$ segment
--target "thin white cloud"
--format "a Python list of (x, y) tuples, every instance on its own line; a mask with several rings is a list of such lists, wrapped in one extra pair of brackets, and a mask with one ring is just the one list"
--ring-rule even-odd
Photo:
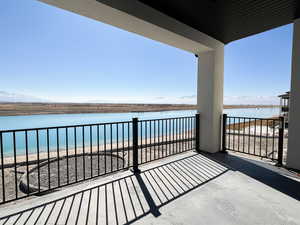
[(256, 104), (257, 105), (278, 105), (279, 103), (279, 98), (276, 96), (225, 96), (224, 99), (224, 104), (231, 105), (241, 104), (246, 105)]

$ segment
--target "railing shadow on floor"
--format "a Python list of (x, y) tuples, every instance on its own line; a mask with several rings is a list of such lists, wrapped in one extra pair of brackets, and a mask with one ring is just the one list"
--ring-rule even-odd
[(35, 207), (30, 208), (8, 216), (0, 218), (0, 224), (80, 224), (130, 224), (149, 214), (157, 217), (161, 215), (159, 209), (163, 206), (185, 195), (191, 191), (220, 176), (228, 171), (228, 168), (200, 154), (187, 157), (167, 163), (157, 167), (146, 170), (138, 174), (134, 174), (103, 184), (71, 194)]
[[(274, 166), (261, 161), (250, 159), (245, 158), (237, 156), (230, 154), (225, 154), (221, 153), (211, 154), (203, 153), (204, 156), (214, 161), (223, 165), (226, 165), (232, 170), (238, 171), (266, 185), (299, 201), (300, 201), (300, 182), (288, 177), (292, 175), (289, 172), (283, 168), (278, 168)], [(299, 179), (299, 177), (296, 178)]]

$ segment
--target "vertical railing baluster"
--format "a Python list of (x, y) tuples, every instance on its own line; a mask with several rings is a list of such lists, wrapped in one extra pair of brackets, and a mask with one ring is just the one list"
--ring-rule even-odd
[(264, 120), (260, 119), (260, 152), (259, 150), (260, 154), (260, 157), (262, 157), (261, 150), (262, 152), (262, 121)]
[(114, 171), (113, 170), (113, 163), (112, 159), (113, 151), (113, 137), (112, 124), (110, 124), (110, 151), (111, 155), (110, 160), (110, 172)]
[(193, 141), (195, 137), (194, 137), (193, 133), (194, 135), (195, 124), (196, 118), (191, 118), (191, 149), (193, 149), (195, 147), (194, 142), (195, 141)]
[(192, 149), (192, 140), (191, 142), (192, 134), (192, 119), (190, 116), (189, 121), (189, 133), (188, 131), (189, 135), (189, 149)]
[(179, 124), (178, 120), (179, 120), (177, 117), (176, 122), (176, 153), (178, 153), (178, 144), (179, 146), (178, 140), (179, 126)]
[(241, 124), (240, 120), (241, 122), (241, 118), (238, 118), (238, 152), (240, 152), (240, 130), (241, 128), (240, 129)]
[(152, 161), (152, 121), (151, 120), (149, 121), (150, 125), (149, 123), (150, 128), (149, 133), (150, 133), (149, 137), (150, 135), (150, 161)]
[(244, 126), (246, 126), (245, 122), (246, 118), (243, 118), (243, 154), (245, 151), (245, 131), (246, 127)]
[(40, 155), (39, 140), (39, 130), (36, 130), (36, 143), (37, 147), (36, 145), (37, 149), (37, 161), (38, 177), (38, 192), (42, 191), (41, 190), (40, 185)]
[(182, 119), (184, 120), (184, 151), (188, 150), (187, 149), (187, 134), (186, 132), (187, 128), (186, 130), (187, 124), (187, 118)]
[(93, 142), (92, 133), (92, 126), (90, 126), (90, 166), (91, 176), (90, 176), (92, 179), (93, 175), (93, 150), (92, 147), (93, 149), (93, 144), (92, 140)]
[[(13, 133), (13, 143), (14, 159), (14, 166), (15, 182), (15, 196), (17, 200), (18, 196), (18, 191), (17, 176), (17, 161), (16, 156), (17, 158), (16, 153), (16, 136), (14, 131)], [(28, 157), (26, 154), (26, 158)], [(28, 174), (27, 175), (28, 177)]]
[(183, 141), (184, 137), (183, 134), (184, 136), (183, 129), (183, 120), (181, 117), (179, 120), (181, 122), (179, 123), (180, 129), (179, 133), (180, 131), (179, 135), (180, 134), (179, 136), (180, 146), (180, 152), (183, 152), (184, 145)]
[(143, 122), (141, 121), (140, 120), (138, 124), (140, 125), (140, 136), (139, 134), (140, 138), (140, 150), (139, 148), (140, 154), (139, 152), (140, 156), (140, 162), (142, 165), (143, 161)]
[(165, 119), (163, 119), (161, 120), (162, 124), (162, 158), (164, 158), (166, 154), (166, 147), (165, 142), (166, 144), (165, 139), (166, 135), (165, 130)]
[(187, 118), (183, 119), (185, 120), (185, 132), (184, 130), (185, 134), (185, 151), (187, 151), (188, 147), (188, 141), (187, 143), (188, 136), (187, 129), (188, 131), (187, 127), (188, 129), (188, 119)]
[(164, 156), (164, 120), (163, 119), (159, 121), (161, 121), (161, 141), (160, 139), (161, 146), (160, 144), (161, 148), (160, 153), (161, 153), (161, 157), (159, 158), (163, 158)]
[(153, 119), (154, 133), (154, 142), (153, 140), (154, 144), (154, 161), (156, 158), (157, 147), (157, 143), (156, 140), (157, 140), (156, 137), (157, 139), (156, 135), (157, 137), (156, 132), (156, 122), (158, 121), (154, 120)]
[(78, 179), (78, 169), (77, 154), (77, 129), (78, 128), (74, 127), (74, 143), (75, 147), (74, 145), (75, 149), (75, 180), (77, 183)]
[(160, 120), (157, 120), (158, 124), (158, 142), (157, 140), (158, 146), (157, 144), (158, 148), (158, 158), (160, 158), (160, 148), (161, 150), (160, 141)]
[(231, 126), (232, 128), (231, 122), (232, 118), (230, 117), (228, 117), (228, 128), (226, 126), (226, 131), (228, 129), (228, 149), (231, 149), (231, 142), (232, 144), (231, 137), (232, 137), (231, 132)]
[(67, 174), (67, 184), (69, 184), (69, 149), (68, 134), (68, 128), (65, 129), (66, 141), (66, 157), (68, 158), (66, 158)]
[(168, 122), (168, 129), (169, 127), (168, 132), (168, 154), (172, 155), (171, 154), (171, 119), (169, 119)]
[(180, 148), (180, 151), (178, 152), (182, 152), (183, 148), (183, 140), (182, 142), (183, 138), (182, 125), (182, 118), (179, 118), (179, 140), (180, 146), (179, 144)]
[(165, 126), (164, 124), (164, 147), (165, 145), (164, 150), (164, 157), (167, 157), (168, 155), (168, 151), (167, 146), (168, 148), (167, 143), (167, 139), (168, 131), (167, 133), (168, 129), (167, 124), (168, 119), (165, 119), (164, 122)]
[(46, 130), (47, 142), (47, 158), (48, 174), (48, 189), (51, 189), (51, 178), (50, 173), (51, 175), (50, 168), (51, 168), (50, 165), (50, 142), (49, 133), (49, 129)]
[(235, 120), (236, 120), (234, 116), (233, 121), (233, 136), (232, 134), (233, 138), (233, 150), (236, 151), (235, 146), (235, 141), (236, 137), (235, 139), (236, 132), (235, 128), (236, 128)]
[(60, 185), (60, 161), (59, 146), (59, 130), (57, 127), (56, 132), (57, 148), (57, 164), (58, 180), (58, 188)]
[[(28, 161), (29, 163), (28, 148), (28, 133), (26, 129), (25, 134), (25, 143), (26, 159), (26, 173), (27, 189), (28, 187), (27, 191), (27, 195), (29, 195), (29, 184), (30, 186), (29, 179), (29, 165)], [(15, 132), (14, 133), (14, 147), (16, 147), (16, 143)], [(17, 192), (17, 188), (16, 186), (16, 190)], [(16, 173), (16, 170), (15, 171)], [(17, 179), (17, 176), (16, 177)]]
[(97, 172), (99, 177), (100, 173), (100, 132), (99, 134), (100, 130), (99, 125), (97, 125)]
[(172, 131), (172, 119), (168, 119), (168, 137), (167, 141), (168, 147), (168, 154), (171, 155), (172, 155), (172, 134), (173, 136)]
[(188, 149), (190, 150), (192, 148), (191, 145), (191, 140), (190, 142), (191, 136), (191, 118), (192, 120), (191, 116), (189, 119), (188, 117)]
[(107, 172), (107, 151), (106, 146), (107, 148), (106, 143), (106, 124), (103, 125), (104, 129), (104, 165), (105, 163), (104, 168), (105, 166), (104, 170), (104, 174), (108, 173)]
[(116, 143), (117, 157), (117, 170), (119, 170), (119, 158), (118, 160), (119, 154), (119, 125), (120, 124), (116, 123)]
[(171, 119), (170, 122), (171, 129), (170, 136), (170, 145), (173, 156), (174, 154), (174, 147), (175, 149), (174, 142), (174, 119)]
[(250, 154), (250, 150), (251, 140), (251, 120), (250, 117), (248, 120), (249, 124), (248, 133), (249, 137), (248, 135), (248, 154)]
[(182, 130), (183, 134), (183, 152), (186, 151), (186, 118), (182, 118), (183, 124), (183, 132)]
[(148, 121), (146, 121), (144, 122), (145, 126), (145, 147), (146, 145), (145, 150), (145, 161), (148, 162), (148, 149), (149, 151), (148, 142), (148, 130), (147, 132), (148, 128)]
[(160, 145), (160, 152), (159, 150), (160, 154), (160, 158), (163, 158), (164, 148), (163, 141), (164, 143), (163, 134), (163, 129), (164, 125), (163, 124), (163, 120), (159, 120), (159, 123), (161, 123), (160, 128), (160, 141), (159, 139)]
[[(122, 152), (123, 158), (125, 161), (125, 153), (124, 138), (124, 123), (122, 123)], [(123, 163), (123, 170), (125, 166), (124, 160)]]
[(272, 123), (273, 130), (272, 139), (272, 160), (274, 160), (274, 156), (275, 146), (275, 121), (273, 118)]
[(85, 128), (86, 127), (82, 126), (82, 150), (83, 166), (83, 180), (85, 180), (86, 173), (85, 172), (85, 168), (86, 170), (85, 165)]
[(4, 153), (3, 155), (4, 150), (3, 147), (4, 149), (3, 140), (3, 134), (4, 133), (0, 132), (0, 146), (1, 162), (1, 167), (2, 183), (2, 202), (0, 203), (4, 203), (6, 201), (5, 190), (5, 183), (4, 168), (5, 168), (4, 165)]
[(268, 139), (268, 129), (269, 121), (267, 118), (266, 123), (267, 121), (266, 135), (266, 157), (269, 158), (268, 151), (268, 142), (269, 144)]
[(191, 118), (191, 132), (190, 130), (191, 134), (191, 149), (195, 148), (194, 147), (194, 141), (193, 141), (195, 137), (194, 137), (193, 133), (194, 133), (195, 124), (196, 118)]
[(182, 133), (183, 125), (183, 119), (181, 118), (179, 118), (179, 134), (180, 148), (180, 152), (184, 151), (183, 150), (183, 140), (182, 142), (183, 138), (183, 131)]
[(254, 150), (253, 154), (256, 155), (256, 129), (257, 123), (255, 118), (254, 121), (254, 147), (253, 152)]
[(131, 166), (130, 163), (130, 147), (131, 149), (130, 144), (130, 124), (128, 121), (127, 126), (127, 132), (128, 136), (127, 134), (128, 139), (127, 137), (128, 141), (127, 139), (128, 145), (128, 149), (127, 147), (128, 151), (127, 149), (128, 155), (128, 163), (129, 165), (127, 166)]
[(170, 127), (169, 129), (169, 124), (170, 120), (168, 119), (166, 119), (166, 135), (165, 133), (166, 139), (166, 156), (169, 156), (170, 155), (169, 144), (169, 138), (170, 134), (169, 131)]

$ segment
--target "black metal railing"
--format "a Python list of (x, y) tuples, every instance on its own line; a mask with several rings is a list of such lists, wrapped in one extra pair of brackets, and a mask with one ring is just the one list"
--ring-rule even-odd
[(144, 120), (138, 121), (139, 138), (138, 149), (139, 149), (138, 153), (139, 157), (138, 160), (138, 164), (142, 164), (183, 152), (193, 149), (195, 149), (195, 145), (194, 141), (196, 140), (195, 135), (195, 117), (181, 117), (183, 118), (160, 119), (148, 120)]
[(279, 165), (282, 165), (283, 149), (284, 127), (283, 128), (284, 121), (283, 117), (266, 119), (266, 118), (235, 117), (225, 115), (223, 114), (223, 128), (222, 147), (223, 151), (228, 150), (252, 155), (273, 160), (277, 160)]
[(61, 187), (97, 177), (107, 175), (122, 170), (133, 168), (133, 172), (138, 172), (139, 165), (193, 149), (199, 146), (199, 132), (194, 129), (199, 126), (199, 115), (188, 117), (146, 120), (139, 120), (135, 118), (131, 121), (80, 125), (11, 130), (0, 130), (0, 204), (6, 203), (32, 195), (40, 194)]

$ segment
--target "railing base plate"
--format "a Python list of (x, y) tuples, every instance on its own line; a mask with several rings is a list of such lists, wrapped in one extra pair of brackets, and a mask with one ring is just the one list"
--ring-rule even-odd
[(135, 174), (140, 174), (141, 172), (141, 170), (139, 169), (130, 169), (131, 172)]

